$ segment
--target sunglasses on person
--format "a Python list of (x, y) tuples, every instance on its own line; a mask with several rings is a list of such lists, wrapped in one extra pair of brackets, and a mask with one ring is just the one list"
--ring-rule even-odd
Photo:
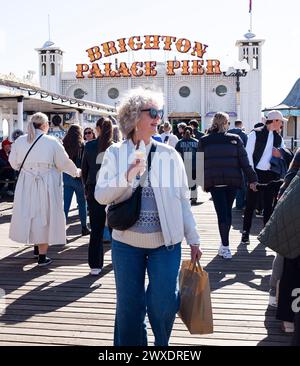
[(86, 131), (85, 130), (84, 135), (92, 134), (92, 131)]
[(161, 109), (159, 110), (155, 108), (149, 108), (141, 110), (143, 113), (143, 111), (145, 112), (149, 112), (149, 116), (153, 119), (156, 119), (158, 116), (161, 120), (163, 117), (164, 111)]

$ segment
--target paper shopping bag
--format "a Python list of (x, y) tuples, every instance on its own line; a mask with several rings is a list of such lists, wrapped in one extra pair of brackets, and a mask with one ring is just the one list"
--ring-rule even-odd
[(203, 270), (199, 262), (192, 262), (189, 260), (184, 260), (182, 264), (179, 277), (180, 299), (180, 309), (178, 313), (179, 316), (187, 327), (191, 334), (206, 334), (213, 333), (213, 321), (209, 280), (208, 273)]

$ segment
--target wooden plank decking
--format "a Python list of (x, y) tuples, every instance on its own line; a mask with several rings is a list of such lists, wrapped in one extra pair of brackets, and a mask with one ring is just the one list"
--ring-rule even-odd
[[(105, 258), (103, 274), (99, 277), (88, 276), (87, 253), (88, 237), (79, 237), (80, 227), (78, 222), (77, 211), (73, 210), (68, 232), (68, 245), (52, 247), (49, 253), (54, 260), (48, 268), (38, 268), (32, 254), (32, 248), (14, 243), (7, 238), (12, 204), (1, 202), (0, 214), (0, 286), (5, 292), (6, 311), (0, 318), (0, 345), (87, 345), (112, 346), (115, 302), (115, 290), (111, 259), (110, 244), (105, 244)], [(268, 308), (268, 285), (274, 253), (259, 246), (256, 236), (261, 226), (261, 219), (254, 219), (253, 235), (249, 246), (240, 245), (241, 212), (233, 212), (233, 228), (231, 235), (232, 260), (226, 261), (217, 256), (219, 238), (215, 213), (208, 194), (201, 193), (200, 200), (202, 204), (193, 207), (202, 241), (204, 253), (202, 263), (210, 275), (214, 318), (214, 334), (198, 336), (189, 334), (180, 319), (176, 319), (170, 342), (171, 345), (234, 345), (263, 345), (282, 346), (290, 344), (291, 337), (281, 332), (280, 324), (275, 318), (275, 310)], [(183, 243), (183, 258), (188, 258), (189, 248)], [(149, 330), (149, 345), (153, 344), (153, 336)]]

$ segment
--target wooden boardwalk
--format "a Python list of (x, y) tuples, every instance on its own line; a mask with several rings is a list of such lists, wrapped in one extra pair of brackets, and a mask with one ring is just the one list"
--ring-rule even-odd
[[(77, 211), (73, 210), (67, 233), (69, 241), (67, 245), (52, 247), (49, 252), (54, 261), (48, 268), (40, 268), (36, 266), (36, 261), (33, 257), (32, 247), (21, 245), (8, 240), (8, 231), (12, 204), (1, 202), (0, 214), (0, 289), (5, 290), (5, 297), (0, 300), (0, 309), (4, 301), (7, 309), (0, 317), (0, 345), (85, 345), (112, 346), (115, 305), (115, 290), (111, 259), (110, 244), (105, 244), (105, 253), (104, 270), (100, 277), (88, 276), (87, 253), (88, 237), (81, 237)], [(284, 346), (290, 344), (291, 338), (280, 330), (280, 322), (275, 319), (275, 310), (268, 307), (268, 287), (274, 253), (270, 250), (266, 250), (258, 244), (256, 237), (261, 226), (261, 219), (254, 219), (253, 235), (249, 246), (240, 245), (241, 212), (233, 211), (233, 228), (231, 232), (231, 246), (233, 254), (232, 260), (225, 260), (217, 256), (219, 241), (216, 218), (212, 202), (207, 194), (201, 193), (200, 198), (201, 204), (193, 207), (201, 237), (204, 254), (201, 261), (210, 277), (214, 318), (214, 333), (210, 335), (190, 335), (180, 319), (176, 319), (169, 345), (189, 346), (194, 345), (252, 346), (261, 345)], [(183, 243), (183, 258), (188, 258), (190, 249)], [(149, 329), (149, 345), (153, 344), (153, 336)]]

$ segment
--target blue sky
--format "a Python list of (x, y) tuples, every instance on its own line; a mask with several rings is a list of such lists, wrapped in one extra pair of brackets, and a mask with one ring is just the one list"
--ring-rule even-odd
[[(107, 1), (100, 0), (78, 1), (52, 0), (44, 3), (39, 0), (13, 1), (0, 0), (2, 18), (0, 25), (0, 72), (5, 74), (11, 72), (21, 77), (29, 70), (38, 71), (37, 53), (33, 49), (41, 47), (48, 38), (48, 13), (51, 18), (51, 39), (64, 50), (64, 71), (75, 71), (75, 64), (88, 62), (85, 50), (90, 47), (111, 40), (134, 35), (161, 34), (187, 38), (192, 41), (199, 41), (209, 45), (205, 58), (219, 58), (223, 64), (237, 59), (237, 49), (234, 41), (243, 38), (249, 27), (249, 0), (191, 0), (187, 1), (167, 0), (137, 1), (129, 0), (123, 1), (117, 0)], [(300, 0), (275, 1), (271, 0), (252, 0), (253, 18), (253, 31), (259, 39), (266, 39), (263, 49), (263, 107), (276, 105), (282, 101), (300, 76), (300, 27), (299, 23)], [(156, 54), (151, 57), (156, 60)]]

